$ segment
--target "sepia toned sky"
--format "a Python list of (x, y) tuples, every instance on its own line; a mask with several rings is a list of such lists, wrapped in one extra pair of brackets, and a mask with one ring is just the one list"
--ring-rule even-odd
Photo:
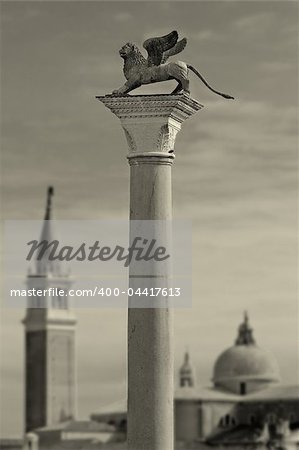
[[(173, 180), (174, 217), (193, 220), (193, 308), (175, 311), (176, 367), (180, 364), (186, 346), (197, 371), (198, 384), (209, 385), (216, 356), (232, 344), (244, 310), (248, 310), (258, 344), (275, 354), (280, 366), (283, 382), (294, 383), (298, 380), (297, 287), (297, 137), (298, 101), (297, 80), (298, 4), (289, 1), (131, 2), (70, 1), (16, 2), (1, 1), (1, 84), (2, 218), (7, 219), (40, 219), (44, 213), (46, 189), (50, 184), (55, 186), (55, 217), (61, 219), (122, 219), (128, 216), (128, 192), (129, 172), (126, 160), (126, 143), (118, 121), (95, 97), (112, 91), (123, 84), (122, 63), (117, 52), (125, 42), (132, 41), (140, 45), (148, 37), (166, 34), (174, 28), (188, 38), (188, 45), (179, 58), (196, 67), (215, 89), (236, 96), (236, 101), (227, 101), (211, 93), (194, 75), (190, 75), (192, 96), (205, 105), (204, 109), (186, 123), (177, 138)], [(126, 312), (122, 310), (77, 310), (78, 403), (80, 418), (85, 416), (126, 396)], [(23, 332), (21, 321), (25, 311), (8, 309), (2, 297), (1, 318), (1, 396), (3, 408), (1, 415), (1, 437), (21, 436), (23, 424)], [(175, 83), (140, 88), (140, 93), (171, 92)]]

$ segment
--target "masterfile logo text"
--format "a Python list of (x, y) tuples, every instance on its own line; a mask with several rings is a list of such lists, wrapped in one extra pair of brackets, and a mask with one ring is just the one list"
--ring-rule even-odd
[(9, 306), (14, 307), (47, 308), (53, 306), (62, 308), (89, 307), (147, 307), (189, 307), (192, 302), (192, 235), (190, 222), (182, 220), (174, 221), (166, 220), (136, 221), (114, 220), (63, 221), (55, 220), (33, 221), (14, 221), (5, 222), (5, 244), (4, 261), (6, 298)]

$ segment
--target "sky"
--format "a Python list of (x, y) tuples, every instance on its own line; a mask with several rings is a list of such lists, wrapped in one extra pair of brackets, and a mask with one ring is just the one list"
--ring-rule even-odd
[[(173, 168), (173, 217), (193, 220), (193, 308), (175, 311), (175, 361), (177, 369), (187, 347), (197, 371), (198, 384), (209, 385), (215, 360), (223, 350), (232, 345), (244, 310), (248, 310), (257, 343), (272, 352), (277, 358), (284, 383), (293, 384), (298, 381), (297, 237), (298, 3), (289, 1), (131, 2), (70, 1), (40, 2), (1, 2), (1, 81), (2, 219), (40, 219), (44, 212), (47, 185), (55, 186), (54, 209), (56, 219), (123, 219), (128, 217), (129, 183), (126, 142), (118, 120), (94, 97), (111, 92), (123, 84), (122, 63), (117, 50), (129, 40), (141, 46), (148, 37), (163, 35), (174, 29), (188, 38), (188, 45), (179, 58), (196, 67), (214, 88), (237, 97), (233, 102), (215, 96), (191, 73), (191, 96), (204, 105), (204, 109), (184, 124), (176, 140), (176, 159)], [(122, 310), (76, 310), (78, 320), (77, 341), (79, 416), (83, 417), (126, 396), (126, 312)], [(8, 309), (2, 295), (1, 312), (1, 438), (22, 435), (23, 419), (23, 310)], [(175, 84), (169, 83), (139, 88), (142, 93), (170, 92)]]

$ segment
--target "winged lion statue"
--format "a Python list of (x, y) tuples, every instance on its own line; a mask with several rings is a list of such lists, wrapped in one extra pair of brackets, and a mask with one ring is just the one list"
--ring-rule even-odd
[(119, 54), (124, 60), (123, 72), (127, 81), (123, 86), (118, 89), (113, 91), (112, 95), (118, 96), (125, 95), (144, 84), (160, 82), (175, 79), (178, 83), (176, 87), (171, 94), (185, 93), (190, 95), (188, 74), (190, 70), (195, 73), (208, 88), (213, 92), (227, 99), (233, 99), (234, 97), (220, 92), (212, 88), (200, 73), (192, 66), (184, 62), (178, 61), (166, 63), (169, 57), (173, 56), (181, 52), (185, 47), (187, 43), (186, 37), (178, 41), (178, 35), (177, 31), (173, 31), (164, 36), (151, 38), (146, 40), (143, 44), (143, 46), (149, 55), (146, 60), (135, 44), (129, 42), (120, 49)]

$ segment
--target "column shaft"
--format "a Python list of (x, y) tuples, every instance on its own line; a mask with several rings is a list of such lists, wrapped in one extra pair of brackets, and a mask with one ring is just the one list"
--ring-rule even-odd
[[(129, 308), (128, 314), (128, 450), (173, 450), (173, 347), (172, 310), (168, 308)], [(171, 199), (171, 169), (172, 157), (135, 157), (130, 159), (130, 220), (158, 220), (171, 219), (172, 208)], [(161, 278), (151, 278), (150, 287), (161, 287)], [(140, 280), (130, 279), (130, 287), (135, 288)]]

